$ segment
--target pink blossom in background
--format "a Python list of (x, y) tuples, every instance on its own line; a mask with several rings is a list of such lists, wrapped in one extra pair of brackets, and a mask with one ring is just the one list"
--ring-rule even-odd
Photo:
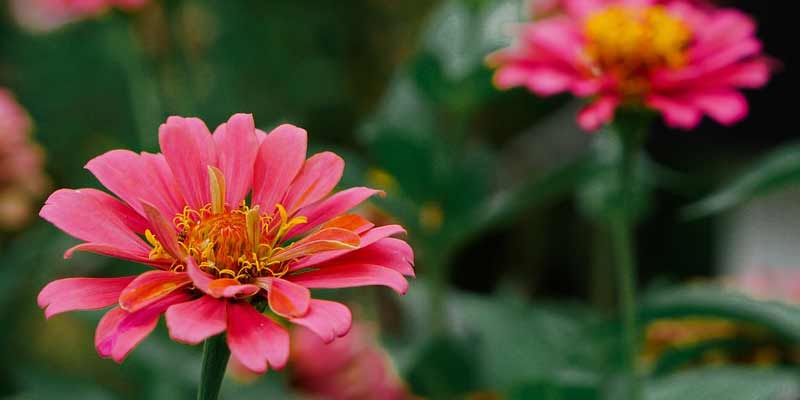
[(800, 304), (800, 268), (782, 268), (752, 267), (740, 271), (726, 278), (725, 281), (726, 285), (731, 288), (760, 299), (786, 302), (791, 303)]
[(739, 90), (764, 86), (769, 79), (771, 63), (762, 53), (762, 44), (755, 36), (755, 24), (751, 18), (739, 10), (694, 4), (684, 1), (626, 0), (566, 0), (562, 2), (563, 12), (519, 27), (517, 44), (489, 55), (487, 62), (497, 68), (493, 81), (500, 88), (525, 87), (537, 95), (546, 96), (567, 92), (591, 101), (578, 115), (578, 124), (586, 130), (595, 130), (611, 120), (617, 108), (643, 106), (660, 113), (669, 126), (690, 129), (698, 125), (704, 114), (724, 125), (734, 124), (746, 116), (749, 104)]
[(0, 230), (14, 230), (19, 228), (28, 221), (33, 213), (33, 205), (43, 195), (47, 185), (47, 179), (43, 172), (43, 155), (39, 146), (32, 141), (30, 136), (32, 128), (29, 116), (9, 90), (0, 87)]
[(112, 306), (97, 326), (95, 342), (98, 353), (119, 362), (152, 331), (163, 313), (172, 339), (194, 345), (225, 331), (233, 360), (255, 374), (284, 367), (289, 355), (289, 335), (284, 322), (304, 326), (326, 343), (349, 332), (352, 314), (345, 305), (331, 301), (313, 299), (309, 289), (385, 285), (402, 294), (408, 289), (407, 276), (413, 276), (413, 253), (407, 242), (391, 237), (405, 232), (399, 225), (378, 226), (349, 211), (379, 191), (362, 186), (333, 192), (343, 173), (344, 161), (332, 152), (317, 153), (306, 159), (307, 131), (291, 125), (281, 125), (268, 134), (256, 129), (251, 114), (236, 114), (211, 134), (201, 119), (170, 117), (159, 129), (160, 154), (112, 150), (89, 161), (86, 168), (117, 197), (95, 189), (60, 189), (50, 196), (39, 215), (84, 243), (67, 250), (65, 258), (77, 251), (91, 252), (149, 265), (153, 269), (140, 275), (114, 278), (66, 278), (49, 283), (37, 298), (47, 317), (67, 311), (99, 309)]
[(150, 0), (10, 0), (11, 11), (18, 24), (29, 30), (37, 32), (44, 32), (57, 29), (66, 24), (101, 14), (112, 8), (117, 8), (127, 11), (133, 11), (146, 5)]
[(292, 350), (290, 358), (291, 372), (291, 380), (294, 387), (313, 398), (333, 400), (367, 400), (371, 399), (394, 400), (409, 400), (414, 398), (409, 392), (397, 373), (389, 356), (379, 345), (374, 327), (364, 323), (356, 323), (348, 334), (335, 342), (326, 344), (310, 331), (302, 328), (292, 330)]

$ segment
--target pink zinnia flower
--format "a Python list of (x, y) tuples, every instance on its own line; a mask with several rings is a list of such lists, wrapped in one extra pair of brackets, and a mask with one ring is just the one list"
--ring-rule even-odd
[(34, 204), (44, 193), (47, 186), (47, 179), (43, 172), (43, 156), (40, 147), (30, 139), (32, 127), (30, 119), (26, 111), (17, 101), (12, 93), (6, 89), (0, 87), (0, 229), (16, 229), (22, 226), (33, 214)]
[(107, 11), (112, 8), (117, 8), (128, 11), (132, 11), (142, 7), (147, 4), (150, 0), (12, 0), (10, 4), (12, 13), (19, 24), (28, 29), (35, 31), (48, 31), (59, 28), (64, 25), (81, 19), (93, 17)]
[(398, 374), (388, 354), (378, 343), (374, 326), (362, 323), (356, 323), (348, 334), (339, 340), (329, 344), (323, 342), (309, 330), (301, 328), (292, 330), (292, 350), (290, 359), (291, 371), (291, 379), (294, 387), (314, 398), (337, 400), (364, 400), (369, 399), (406, 400), (414, 398), (410, 393)]
[(746, 116), (749, 107), (739, 89), (760, 87), (767, 83), (770, 73), (770, 62), (761, 54), (762, 44), (755, 36), (755, 25), (750, 17), (736, 10), (694, 5), (684, 1), (626, 0), (566, 0), (564, 6), (565, 13), (520, 26), (518, 45), (491, 54), (487, 61), (498, 68), (493, 80), (500, 89), (522, 86), (541, 96), (569, 92), (580, 97), (589, 97), (592, 101), (578, 114), (578, 122), (585, 130), (595, 130), (612, 119), (616, 109), (621, 106), (643, 106), (661, 113), (669, 126), (687, 129), (697, 126), (704, 114), (725, 125), (733, 124)]
[(237, 114), (211, 134), (202, 120), (194, 118), (171, 117), (158, 129), (162, 154), (138, 153), (116, 149), (93, 159), (86, 166), (118, 199), (95, 189), (59, 190), (51, 195), (39, 215), (83, 242), (65, 252), (67, 257), (77, 250), (102, 254), (149, 265), (155, 269), (136, 276), (113, 278), (73, 278), (54, 281), (41, 290), (38, 300), (47, 317), (66, 311), (96, 309), (116, 305), (100, 320), (94, 341), (99, 354), (119, 362), (152, 331), (163, 312), (172, 339), (193, 345), (225, 331), (233, 359), (255, 373), (285, 366), (289, 352), (289, 335), (282, 323), (289, 322), (307, 327), (327, 343), (349, 331), (351, 311), (340, 303), (312, 298), (309, 289), (385, 285), (403, 294), (408, 284), (404, 276), (413, 276), (413, 251), (404, 241), (389, 237), (405, 231), (398, 225), (376, 227), (363, 217), (345, 213), (379, 191), (363, 187), (352, 188), (329, 195), (341, 177), (345, 162), (333, 152), (321, 152), (306, 159), (306, 131), (291, 125), (281, 125), (268, 135), (255, 129), (252, 115)]

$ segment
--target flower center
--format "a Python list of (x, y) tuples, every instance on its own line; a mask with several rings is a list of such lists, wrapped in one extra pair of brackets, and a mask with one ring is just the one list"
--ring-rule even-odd
[[(280, 277), (288, 271), (289, 259), (270, 260), (276, 251), (283, 250), (279, 245), (283, 236), (292, 227), (305, 221), (305, 217), (296, 217), (289, 219), (282, 206), (278, 205), (279, 212), (273, 224), (272, 217), (260, 214), (258, 207), (251, 208), (243, 204), (237, 209), (224, 208), (214, 213), (212, 204), (197, 210), (187, 207), (173, 218), (173, 222), (178, 231), (178, 244), (185, 254), (194, 258), (200, 269), (218, 278), (233, 278), (243, 283), (258, 277)], [(149, 257), (155, 260), (173, 259), (172, 269), (178, 271), (185, 269), (184, 265), (166, 252), (162, 245), (148, 230), (145, 237), (154, 246)]]
[(683, 21), (669, 14), (663, 6), (653, 6), (642, 8), (619, 6), (610, 6), (590, 16), (584, 25), (584, 34), (587, 39), (585, 53), (592, 62), (593, 74), (611, 73), (615, 77), (623, 95), (628, 97), (641, 95), (647, 90), (648, 74), (656, 68), (676, 68), (684, 65), (686, 61), (686, 50), (693, 34)]

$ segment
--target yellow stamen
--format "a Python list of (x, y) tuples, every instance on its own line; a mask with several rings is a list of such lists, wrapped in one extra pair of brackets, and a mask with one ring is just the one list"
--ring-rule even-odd
[(584, 26), (584, 32), (587, 42), (585, 53), (591, 61), (594, 69), (591, 73), (596, 74), (611, 73), (616, 77), (624, 96), (638, 96), (647, 89), (648, 73), (657, 68), (678, 68), (686, 63), (686, 49), (692, 37), (692, 32), (684, 22), (672, 15), (662, 6), (653, 6), (642, 8), (619, 6), (610, 6), (589, 16)]
[(211, 196), (211, 206), (213, 213), (218, 214), (225, 212), (225, 194), (226, 190), (224, 177), (221, 171), (217, 168), (212, 166), (208, 166), (209, 180)]

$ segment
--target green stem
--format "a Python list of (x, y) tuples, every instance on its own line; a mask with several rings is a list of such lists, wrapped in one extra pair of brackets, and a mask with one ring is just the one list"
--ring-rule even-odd
[(628, 376), (628, 400), (638, 400), (642, 398), (641, 384), (637, 371), (637, 359), (639, 343), (636, 304), (636, 288), (637, 276), (634, 232), (634, 222), (636, 218), (636, 206), (633, 202), (638, 193), (636, 189), (638, 174), (638, 159), (648, 120), (646, 115), (633, 113), (620, 115), (613, 127), (620, 145), (620, 152), (618, 160), (619, 208), (611, 216), (610, 226), (613, 252), (615, 257), (617, 282), (619, 297), (619, 310), (623, 325), (623, 342), (625, 350), (625, 365)]
[(216, 336), (206, 339), (203, 350), (203, 356), (201, 378), (200, 384), (198, 390), (197, 400), (217, 400), (230, 353), (225, 338), (224, 333)]
[(619, 292), (619, 305), (623, 323), (623, 334), (625, 353), (625, 364), (626, 370), (629, 374), (629, 400), (637, 400), (641, 398), (641, 387), (636, 369), (636, 362), (638, 351), (638, 340), (636, 316), (636, 295), (635, 291), (636, 273), (631, 228), (624, 218), (615, 218), (611, 223), (612, 238), (617, 267), (617, 277)]

